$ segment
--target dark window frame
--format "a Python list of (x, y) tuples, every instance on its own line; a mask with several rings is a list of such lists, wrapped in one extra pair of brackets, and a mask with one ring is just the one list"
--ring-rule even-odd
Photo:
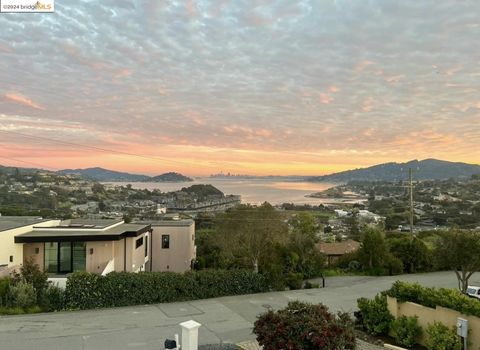
[(163, 235), (162, 236), (162, 249), (169, 249), (170, 247), (170, 236), (169, 234), (165, 234)]
[(140, 238), (136, 240), (135, 245), (136, 245), (136, 249), (140, 248), (144, 243), (144, 239), (145, 238), (141, 237)]
[(148, 236), (143, 237), (145, 238), (145, 257), (148, 257)]

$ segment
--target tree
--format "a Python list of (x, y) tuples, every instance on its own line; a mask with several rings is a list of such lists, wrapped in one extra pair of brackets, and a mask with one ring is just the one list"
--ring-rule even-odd
[(414, 273), (419, 270), (426, 270), (431, 264), (431, 255), (425, 243), (421, 239), (409, 236), (407, 237), (388, 239), (388, 243), (390, 251), (393, 255), (401, 260), (407, 273)]
[(371, 227), (366, 227), (359, 251), (359, 258), (362, 265), (371, 269), (376, 268), (383, 267), (389, 252), (388, 251), (384, 236), (384, 232), (377, 228)]
[(451, 229), (442, 233), (436, 243), (435, 255), (440, 264), (451, 269), (455, 272), (458, 282), (458, 287), (464, 294), (467, 290), (469, 278), (476, 272), (480, 270), (480, 233), (456, 229)]
[(223, 254), (227, 255), (231, 260), (245, 261), (247, 265), (250, 265), (255, 272), (259, 272), (259, 265), (268, 259), (268, 252), (275, 243), (286, 242), (287, 238), (287, 227), (280, 213), (268, 203), (264, 202), (261, 206), (241, 205), (218, 217), (218, 223), (216, 227), (216, 235)]
[(316, 246), (318, 239), (316, 235), (317, 225), (314, 216), (310, 213), (306, 212), (302, 212), (291, 219), (289, 223), (291, 228), (289, 235), (289, 241), (287, 248), (290, 257), (297, 257), (297, 259), (290, 259), (295, 263), (292, 267), (294, 272), (302, 274), (304, 278), (310, 278), (318, 276), (325, 263), (325, 256), (319, 252)]

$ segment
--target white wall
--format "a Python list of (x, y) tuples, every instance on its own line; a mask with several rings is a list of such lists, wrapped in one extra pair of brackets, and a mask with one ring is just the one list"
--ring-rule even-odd
[[(152, 245), (152, 271), (163, 271), (182, 272), (189, 271), (190, 269), (192, 259), (196, 259), (195, 236), (195, 225), (193, 224), (189, 226), (156, 226), (152, 225), (153, 230), (152, 235), (153, 244)], [(170, 235), (170, 247), (167, 249), (162, 249), (162, 235)]]
[[(42, 227), (55, 226), (59, 224), (61, 220), (51, 220), (32, 225), (29, 225), (0, 232), (0, 265), (4, 264), (8, 264), (8, 268), (19, 266), (23, 264), (23, 244), (15, 244), (14, 239), (15, 236), (26, 233), (32, 231), (34, 226), (37, 227)], [(13, 262), (10, 262), (10, 256), (13, 256)]]

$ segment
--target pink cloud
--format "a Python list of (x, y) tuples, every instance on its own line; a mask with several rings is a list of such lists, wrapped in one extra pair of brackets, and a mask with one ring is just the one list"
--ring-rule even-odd
[(373, 109), (373, 105), (374, 101), (373, 97), (369, 96), (364, 101), (361, 108), (363, 110), (361, 111), (367, 112), (371, 111)]
[(32, 108), (40, 110), (45, 110), (45, 107), (42, 106), (35, 103), (29, 98), (19, 94), (13, 93), (6, 93), (3, 97), (9, 101), (19, 104)]
[(319, 95), (319, 99), (320, 103), (325, 104), (329, 104), (333, 101), (333, 97), (332, 97), (329, 95), (324, 93), (320, 93)]
[(121, 69), (117, 71), (114, 76), (116, 78), (121, 78), (129, 76), (132, 74), (132, 71), (128, 69)]
[(374, 62), (372, 61), (366, 60), (362, 60), (356, 65), (355, 70), (358, 71), (362, 71), (369, 66), (374, 64)]
[(338, 87), (333, 85), (328, 88), (329, 92), (335, 93), (339, 91)]

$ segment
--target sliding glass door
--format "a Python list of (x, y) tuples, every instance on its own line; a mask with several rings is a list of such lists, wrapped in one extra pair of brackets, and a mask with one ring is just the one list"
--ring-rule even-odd
[(45, 270), (50, 273), (56, 273), (63, 274), (70, 273), (74, 271), (86, 271), (86, 242), (47, 242), (45, 245)]
[(45, 271), (49, 273), (58, 273), (58, 243), (56, 242), (46, 242), (44, 246), (44, 261)]

